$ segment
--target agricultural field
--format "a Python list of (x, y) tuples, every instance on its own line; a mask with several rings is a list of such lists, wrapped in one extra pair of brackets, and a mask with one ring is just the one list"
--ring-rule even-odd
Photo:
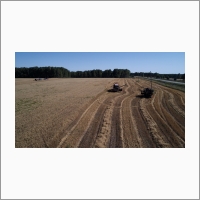
[[(15, 78), (15, 148), (93, 148), (97, 147), (108, 148), (185, 148), (185, 92), (160, 85), (153, 82), (154, 95), (150, 98), (143, 98), (140, 91), (146, 87), (150, 87), (150, 83), (148, 80), (129, 78), (60, 78), (54, 78), (46, 80), (36, 81), (33, 79), (25, 79)], [(119, 83), (122, 87), (122, 92), (108, 92), (112, 87), (114, 83)]]

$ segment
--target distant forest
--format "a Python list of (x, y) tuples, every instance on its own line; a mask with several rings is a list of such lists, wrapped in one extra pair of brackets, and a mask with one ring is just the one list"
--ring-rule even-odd
[(15, 68), (15, 78), (71, 78), (113, 78), (122, 78), (129, 77), (130, 75), (130, 71), (127, 69), (114, 69), (113, 71), (109, 69), (110, 70), (101, 71), (103, 70), (98, 69), (83, 71), (77, 71), (75, 72), (71, 71), (71, 73), (68, 69), (61, 67), (53, 67), (47, 66), (49, 67), (35, 67), (25, 68), (27, 67), (19, 68)]
[(179, 79), (185, 79), (185, 74), (163, 74), (147, 72), (139, 72), (131, 73), (130, 70), (126, 69), (113, 69), (115, 70), (108, 69), (103, 71), (99, 69), (90, 70), (82, 71), (78, 71), (74, 72), (62, 67), (53, 67), (49, 66), (47, 67), (31, 67), (29, 68), (25, 67), (19, 68), (15, 68), (15, 78), (125, 78), (137, 76), (144, 77), (152, 77), (157, 78), (168, 79), (173, 78), (174, 80)]

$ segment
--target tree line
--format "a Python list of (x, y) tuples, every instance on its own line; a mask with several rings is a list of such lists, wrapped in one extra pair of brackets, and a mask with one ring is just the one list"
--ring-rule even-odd
[(37, 67), (32, 67), (28, 68), (24, 67), (20, 68), (15, 68), (15, 78), (37, 78), (41, 77), (46, 78), (66, 78), (70, 77), (70, 71), (65, 68), (61, 67), (49, 67), (51, 66), (45, 67), (39, 67), (35, 66)]
[(50, 66), (46, 67), (40, 67), (37, 66), (28, 68), (27, 67), (15, 68), (15, 78), (67, 78), (123, 78), (139, 76), (142, 77), (150, 77), (164, 79), (168, 79), (173, 78), (174, 80), (179, 79), (184, 79), (185, 81), (185, 74), (179, 74), (181, 73), (175, 74), (163, 74), (148, 72), (139, 72), (131, 73), (130, 70), (126, 69), (113, 69), (115, 70), (108, 69), (103, 71), (103, 70), (98, 69), (81, 71), (70, 71), (67, 69), (63, 67), (54, 67)]
[(97, 69), (95, 70), (91, 70), (81, 71), (71, 72), (71, 77), (74, 78), (92, 78), (90, 77), (95, 78), (125, 78), (130, 76), (130, 70), (126, 69), (114, 69), (113, 71), (110, 69), (102, 71), (103, 70)]
[(15, 68), (15, 78), (37, 78), (41, 77), (46, 78), (90, 78), (123, 78), (130, 77), (130, 70), (126, 69), (114, 69), (113, 71), (110, 69), (102, 71), (103, 70), (98, 69), (82, 71), (71, 71), (71, 73), (68, 69), (61, 67), (50, 67), (52, 66), (44, 67), (39, 67), (35, 66), (37, 67), (32, 67), (28, 68), (24, 67), (20, 68)]

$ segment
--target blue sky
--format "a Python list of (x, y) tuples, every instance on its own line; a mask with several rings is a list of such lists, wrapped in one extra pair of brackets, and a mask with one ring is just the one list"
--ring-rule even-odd
[(116, 68), (121, 69), (128, 69), (132, 72), (148, 72), (164, 74), (170, 73), (174, 74), (181, 73), (181, 74), (185, 73), (185, 52), (15, 52), (15, 67), (32, 67), (34, 66), (43, 67), (47, 66), (62, 67), (66, 68), (71, 71), (83, 71), (88, 70), (99, 69), (103, 70), (110, 69), (112, 70)]

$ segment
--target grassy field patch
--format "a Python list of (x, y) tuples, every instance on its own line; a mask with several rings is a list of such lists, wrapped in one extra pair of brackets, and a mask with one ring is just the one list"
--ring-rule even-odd
[(157, 80), (152, 80), (152, 82), (154, 82), (163, 86), (175, 89), (179, 90), (183, 92), (185, 92), (185, 85), (182, 85), (168, 82), (164, 82)]
[(29, 111), (34, 109), (40, 106), (41, 104), (41, 103), (35, 100), (29, 99), (18, 99), (16, 102), (15, 106), (15, 110), (16, 112), (29, 110)]

